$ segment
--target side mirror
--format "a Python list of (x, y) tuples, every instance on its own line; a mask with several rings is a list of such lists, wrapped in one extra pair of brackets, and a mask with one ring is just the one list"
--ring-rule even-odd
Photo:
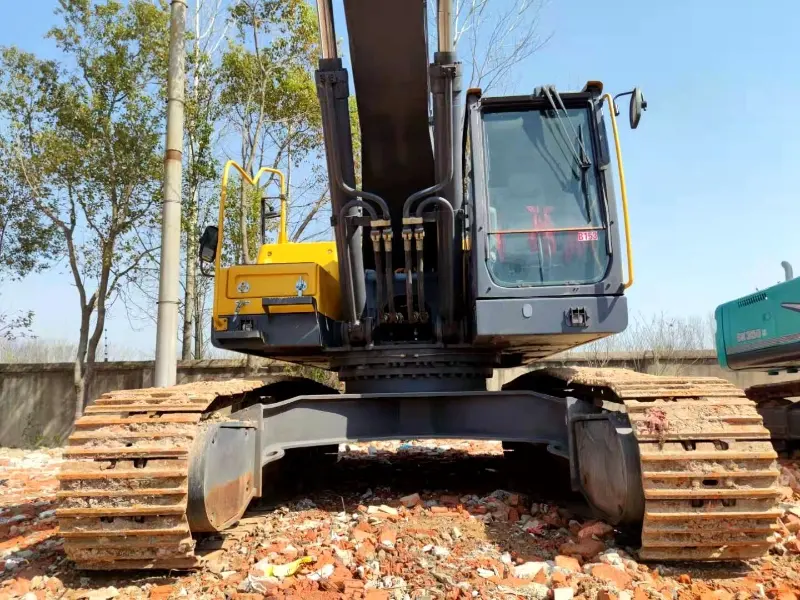
[(631, 93), (631, 97), (629, 111), (629, 121), (631, 129), (635, 129), (637, 128), (643, 111), (647, 109), (647, 103), (643, 96), (640, 88), (636, 87)]
[(268, 200), (279, 199), (281, 198), (277, 198), (264, 196), (261, 200), (261, 207), (262, 215), (264, 219), (273, 219), (280, 218), (281, 214), (280, 211), (276, 211), (273, 206)]
[(211, 263), (215, 261), (218, 239), (218, 227), (211, 225), (206, 227), (200, 239), (199, 246), (200, 246), (199, 255), (201, 262)]

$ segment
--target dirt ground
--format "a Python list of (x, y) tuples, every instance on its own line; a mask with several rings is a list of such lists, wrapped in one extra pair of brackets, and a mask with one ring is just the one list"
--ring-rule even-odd
[(562, 465), (545, 455), (523, 463), (523, 468), (503, 456), (499, 442), (437, 441), (346, 446), (325, 465), (312, 465), (307, 461), (288, 461), (274, 479), (277, 490), (253, 505), (242, 521), (226, 534), (199, 539), (198, 548), (206, 558), (203, 569), (188, 573), (102, 573), (77, 571), (63, 553), (55, 515), (60, 450), (27, 451), (0, 449), (0, 598), (48, 599), (173, 598), (359, 600), (551, 599), (556, 600), (738, 599), (761, 598), (798, 600), (800, 591), (800, 471), (800, 460), (781, 460), (784, 511), (771, 553), (760, 560), (714, 565), (636, 563), (636, 534), (591, 519), (586, 505), (569, 491)]

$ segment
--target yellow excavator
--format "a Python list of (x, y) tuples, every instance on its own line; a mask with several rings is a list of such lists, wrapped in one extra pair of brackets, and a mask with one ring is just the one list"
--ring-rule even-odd
[[(767, 551), (777, 515), (777, 458), (756, 408), (735, 386), (715, 378), (658, 377), (616, 369), (534, 369), (497, 391), (486, 390), (493, 369), (536, 365), (542, 358), (624, 331), (628, 321), (626, 291), (634, 279), (625, 182), (616, 117), (618, 98), (630, 96), (628, 121), (636, 129), (646, 104), (639, 88), (611, 97), (596, 80), (571, 93), (547, 85), (518, 96), (488, 97), (475, 88), (462, 92), (461, 67), (452, 44), (452, 0), (438, 0), (438, 49), (429, 56), (423, 0), (343, 0), (362, 139), (362, 187), (356, 188), (349, 107), (350, 81), (337, 50), (330, 0), (318, 0), (321, 52), (316, 80), (322, 115), (335, 242), (288, 243), (284, 186), (278, 240), (260, 247), (256, 264), (226, 264), (225, 193), (232, 168), (255, 183), (237, 164), (226, 165), (217, 225), (207, 227), (200, 241), (200, 261), (214, 276), (212, 343), (220, 348), (336, 372), (344, 392), (301, 377), (206, 382), (102, 394), (76, 423), (60, 478), (58, 517), (67, 555), (82, 569), (192, 568), (198, 564), (193, 533), (220, 531), (236, 522), (266, 486), (264, 467), (293, 452), (330, 447), (348, 441), (437, 438), (502, 440), (524, 464), (540, 455), (525, 450), (542, 446), (568, 464), (571, 482), (601, 517), (614, 524), (641, 527), (641, 560), (725, 560), (759, 556)], [(263, 203), (262, 231), (273, 212)], [(621, 203), (615, 197), (615, 162)]]

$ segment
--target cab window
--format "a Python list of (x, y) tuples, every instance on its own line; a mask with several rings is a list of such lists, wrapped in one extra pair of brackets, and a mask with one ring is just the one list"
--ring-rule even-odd
[(489, 251), (486, 264), (495, 283), (505, 287), (580, 284), (597, 282), (603, 278), (609, 263), (606, 241), (606, 228), (599, 188), (599, 174), (592, 141), (590, 109), (586, 107), (556, 112), (549, 110), (526, 110), (483, 113), (489, 203)]

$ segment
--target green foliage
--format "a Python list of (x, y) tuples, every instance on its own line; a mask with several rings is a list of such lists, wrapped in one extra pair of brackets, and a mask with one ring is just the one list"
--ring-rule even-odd
[[(118, 1), (60, 0), (56, 12), (61, 22), (48, 33), (64, 59), (48, 61), (14, 47), (0, 48), (0, 148), (8, 159), (9, 180), (4, 185), (16, 191), (15, 201), (27, 207), (57, 242), (48, 246), (50, 263), (62, 258), (51, 250), (65, 248), (69, 265), (79, 295), (82, 324), (77, 359), (93, 361), (108, 306), (125, 282), (135, 276), (144, 258), (157, 250), (158, 208), (162, 167), (160, 149), (163, 133), (163, 99), (161, 84), (166, 77), (168, 15), (165, 4), (142, 0)], [(15, 244), (24, 244), (30, 236), (15, 235)], [(95, 312), (94, 329), (90, 332), (89, 322)]]
[(0, 312), (0, 340), (12, 341), (21, 337), (30, 337), (31, 333), (30, 328), (32, 324), (34, 313), (31, 311), (23, 311), (12, 316)]
[[(220, 98), (241, 141), (241, 160), (245, 169), (252, 174), (261, 166), (280, 167), (287, 171), (312, 157), (319, 158), (322, 145), (321, 117), (314, 78), (317, 55), (317, 25), (315, 11), (303, 0), (243, 0), (235, 5), (231, 12), (235, 35), (222, 57)], [(251, 248), (260, 233), (256, 220), (231, 220), (228, 234)], [(255, 200), (258, 208), (258, 195), (248, 193), (239, 197), (241, 202)], [(251, 214), (251, 206), (241, 206), (237, 209), (240, 216)], [(292, 190), (290, 186), (289, 197), (291, 210)], [(255, 255), (252, 250), (243, 257)]]

